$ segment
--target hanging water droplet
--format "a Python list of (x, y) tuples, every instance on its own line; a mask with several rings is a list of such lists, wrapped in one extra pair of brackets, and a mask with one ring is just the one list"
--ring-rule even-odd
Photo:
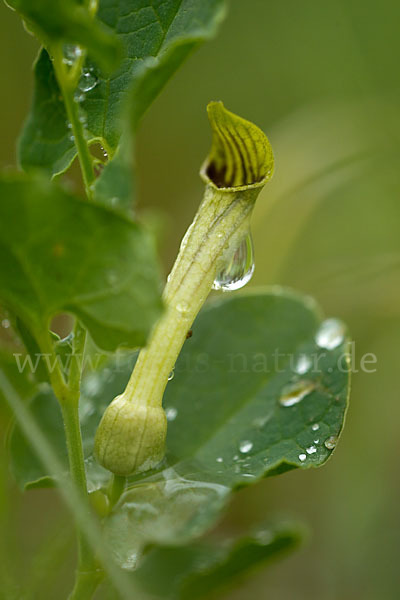
[(346, 330), (345, 325), (341, 321), (337, 319), (332, 318), (324, 321), (320, 326), (315, 337), (315, 340), (318, 346), (325, 349), (331, 350), (335, 348), (340, 345), (343, 341), (345, 336)]
[(172, 369), (169, 374), (168, 377), (168, 381), (170, 381), (174, 378), (175, 372), (174, 374), (174, 369)]
[(334, 435), (327, 438), (324, 443), (325, 447), (329, 450), (333, 450), (336, 446), (337, 442), (337, 436), (334, 436)]
[(69, 66), (73, 66), (76, 60), (80, 59), (79, 58), (82, 54), (82, 50), (78, 45), (70, 44), (65, 44), (63, 47), (63, 63)]
[(290, 407), (298, 403), (315, 389), (315, 383), (310, 381), (301, 380), (287, 385), (281, 390), (283, 391), (279, 400), (280, 404), (285, 407)]
[(178, 412), (176, 408), (174, 407), (167, 407), (165, 411), (166, 417), (169, 422), (174, 421), (177, 416)]
[(312, 362), (309, 356), (302, 354), (304, 355), (300, 355), (297, 361), (294, 369), (296, 373), (301, 374), (305, 374), (310, 369), (312, 365)]
[(7, 319), (3, 319), (1, 323), (1, 324), (4, 329), (8, 329), (10, 326), (10, 321)]
[(318, 423), (314, 423), (311, 428), (313, 431), (317, 431), (319, 429), (319, 425)]
[(94, 73), (90, 71), (85, 69), (86, 70), (83, 70), (82, 74), (78, 83), (78, 88), (83, 92), (87, 92), (91, 90), (97, 85), (98, 81), (97, 77)]
[(239, 448), (240, 452), (244, 454), (250, 452), (253, 447), (253, 443), (252, 442), (248, 440), (245, 440), (240, 443)]
[(298, 455), (298, 457), (301, 462), (304, 462), (305, 461), (307, 457), (306, 454), (302, 453)]
[(239, 289), (246, 285), (250, 280), (254, 272), (254, 254), (252, 238), (250, 232), (241, 242), (239, 246), (224, 266), (220, 270), (217, 274), (213, 284), (213, 290), (231, 291)]
[(317, 452), (317, 448), (313, 445), (307, 448), (306, 449), (307, 454), (313, 454)]

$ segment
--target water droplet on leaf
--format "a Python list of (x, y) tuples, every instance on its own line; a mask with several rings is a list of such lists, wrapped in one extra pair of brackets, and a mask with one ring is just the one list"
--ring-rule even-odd
[(217, 459), (216, 457), (216, 461), (220, 463), (224, 462), (223, 461), (223, 458), (222, 457), (218, 457)]
[(1, 324), (4, 329), (8, 329), (10, 326), (10, 321), (7, 319), (3, 319), (1, 323)]
[(329, 450), (333, 450), (336, 446), (337, 442), (337, 436), (331, 436), (327, 438), (324, 443), (325, 447)]
[(310, 358), (306, 355), (300, 355), (298, 359), (294, 369), (296, 373), (301, 374), (305, 374), (311, 368), (312, 364), (312, 362)]
[(174, 378), (175, 372), (174, 374), (174, 369), (172, 369), (169, 374), (168, 377), (168, 381), (170, 381)]
[(317, 450), (315, 446), (313, 445), (307, 448), (306, 449), (307, 454), (313, 454), (317, 452)]
[(240, 443), (239, 448), (240, 452), (246, 454), (244, 453), (248, 453), (253, 447), (253, 443), (252, 442), (248, 440), (245, 440)]
[(213, 290), (231, 291), (239, 289), (246, 285), (250, 280), (254, 272), (254, 254), (252, 238), (250, 232), (241, 242), (236, 250), (224, 266), (220, 270), (217, 274), (213, 284)]
[(174, 421), (178, 413), (177, 409), (174, 407), (167, 407), (165, 411), (166, 417), (168, 421)]
[(320, 326), (318, 330), (316, 335), (315, 340), (318, 346), (325, 349), (331, 350), (339, 346), (343, 341), (345, 336), (346, 330), (345, 326), (340, 320), (331, 318), (324, 321)]
[(282, 406), (286, 407), (290, 407), (298, 403), (315, 389), (315, 383), (309, 381), (301, 380), (287, 385), (282, 389), (282, 393), (279, 401)]
[(301, 462), (304, 462), (305, 461), (307, 457), (306, 454), (302, 453), (298, 455), (298, 457)]
[(311, 428), (313, 431), (317, 431), (319, 429), (319, 425), (318, 423), (314, 423)]
[(92, 72), (88, 70), (83, 70), (81, 77), (78, 83), (78, 88), (83, 92), (87, 92), (91, 90), (97, 85), (98, 81), (96, 75)]

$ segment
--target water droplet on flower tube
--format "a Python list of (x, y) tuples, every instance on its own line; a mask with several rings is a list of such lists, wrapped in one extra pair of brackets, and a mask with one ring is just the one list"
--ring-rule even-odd
[(325, 349), (331, 350), (339, 346), (343, 342), (345, 335), (346, 329), (344, 324), (340, 320), (332, 318), (324, 321), (320, 326), (318, 330), (316, 335), (315, 340), (318, 346)]
[(220, 270), (217, 274), (213, 284), (213, 290), (231, 291), (239, 289), (246, 285), (250, 280), (254, 272), (254, 252), (251, 234), (249, 233), (241, 242), (236, 250), (224, 266)]
[(170, 381), (174, 378), (175, 372), (174, 374), (174, 369), (172, 369), (169, 374), (168, 377), (168, 381)]
[(78, 88), (83, 92), (87, 92), (91, 90), (97, 85), (98, 81), (97, 77), (93, 73), (88, 70), (84, 70), (82, 74), (78, 84)]
[(301, 380), (287, 385), (282, 389), (282, 394), (279, 400), (280, 404), (285, 407), (290, 407), (298, 403), (315, 389), (315, 383), (308, 381)]

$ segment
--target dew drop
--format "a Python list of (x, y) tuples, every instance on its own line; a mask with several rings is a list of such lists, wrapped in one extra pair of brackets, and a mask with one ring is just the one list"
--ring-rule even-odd
[(345, 326), (340, 320), (332, 318), (324, 321), (320, 326), (315, 337), (315, 340), (318, 346), (325, 349), (331, 350), (339, 346), (343, 341), (345, 336), (346, 330)]
[(78, 45), (70, 44), (65, 44), (63, 47), (63, 63), (69, 66), (73, 66), (76, 60), (80, 59), (79, 58), (82, 54), (82, 50)]
[(308, 356), (303, 354), (304, 355), (300, 355), (298, 359), (294, 369), (296, 373), (301, 374), (305, 374), (310, 369), (312, 365), (312, 361), (311, 360)]
[(223, 458), (222, 457), (218, 457), (217, 459), (216, 457), (216, 460), (218, 463), (222, 463), (223, 462)]
[(91, 90), (97, 85), (98, 81), (97, 77), (91, 71), (87, 70), (83, 70), (81, 77), (78, 83), (78, 88), (83, 92), (87, 92)]
[(252, 442), (248, 440), (245, 440), (240, 443), (239, 448), (240, 452), (244, 454), (250, 452), (253, 447), (253, 443)]
[(304, 462), (306, 460), (307, 456), (306, 454), (302, 453), (298, 455), (298, 457), (301, 462)]
[(324, 443), (325, 447), (329, 450), (333, 450), (336, 446), (337, 442), (337, 436), (331, 436), (327, 438)]
[(166, 417), (169, 422), (174, 421), (177, 416), (178, 412), (176, 408), (174, 407), (167, 407), (165, 411)]
[(317, 448), (313, 445), (307, 448), (306, 449), (307, 454), (311, 455), (312, 454), (313, 454), (317, 452)]
[(174, 378), (175, 372), (174, 374), (174, 369), (172, 369), (169, 374), (168, 377), (168, 381), (170, 381)]
[(239, 246), (224, 266), (220, 270), (217, 274), (213, 284), (213, 290), (231, 291), (239, 289), (246, 285), (250, 280), (254, 272), (254, 254), (252, 238), (250, 232), (241, 242)]
[(314, 423), (311, 428), (313, 431), (317, 431), (319, 429), (319, 425), (318, 423)]
[(7, 319), (3, 319), (1, 323), (1, 324), (4, 329), (8, 329), (10, 326), (10, 321)]
[(279, 400), (281, 405), (285, 407), (290, 407), (298, 403), (315, 389), (315, 383), (308, 381), (301, 380), (287, 385), (282, 389), (282, 394)]

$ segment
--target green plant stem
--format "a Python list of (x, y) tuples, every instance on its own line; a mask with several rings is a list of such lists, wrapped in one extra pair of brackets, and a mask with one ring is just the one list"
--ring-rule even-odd
[[(39, 344), (43, 352), (50, 356), (50, 364), (53, 368), (49, 369), (49, 378), (55, 393), (59, 401), (62, 413), (67, 447), (71, 478), (75, 488), (81, 499), (82, 505), (89, 518), (90, 515), (90, 507), (88, 499), (86, 474), (79, 416), (80, 383), (86, 335), (85, 329), (76, 321), (73, 340), (73, 348), (68, 383), (66, 383), (51, 340), (48, 332), (37, 334)], [(83, 589), (95, 589), (101, 579), (101, 573), (90, 543), (78, 525), (77, 535), (78, 539), (78, 565), (75, 588), (70, 596), (71, 600), (84, 600), (92, 595), (83, 596)]]
[(110, 512), (118, 501), (125, 488), (126, 484), (126, 477), (113, 474), (110, 484), (109, 492)]
[(62, 47), (56, 47), (53, 51), (55, 73), (63, 96), (68, 119), (72, 126), (72, 131), (81, 169), (83, 179), (87, 196), (91, 199), (92, 193), (92, 184), (94, 183), (95, 177), (93, 166), (93, 158), (89, 150), (87, 142), (85, 138), (83, 125), (79, 118), (78, 105), (74, 98), (74, 95), (80, 74), (83, 60), (83, 55), (77, 62), (74, 68), (67, 72), (67, 68), (63, 61)]

